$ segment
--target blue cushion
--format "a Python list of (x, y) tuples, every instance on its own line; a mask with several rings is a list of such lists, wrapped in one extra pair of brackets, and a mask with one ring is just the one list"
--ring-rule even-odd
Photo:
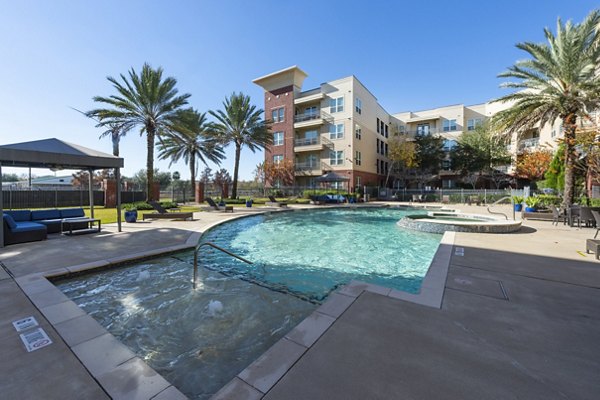
[(57, 209), (52, 209), (50, 210), (35, 210), (31, 212), (31, 220), (35, 221), (36, 220), (60, 219), (61, 219), (61, 215), (59, 210)]
[(29, 210), (11, 210), (9, 211), (4, 211), (4, 212), (12, 217), (16, 222), (25, 221), (31, 221), (31, 211)]
[(17, 225), (13, 218), (9, 215), (7, 214), (3, 214), (3, 218), (6, 223), (11, 230), (17, 227)]
[(12, 229), (11, 228), (12, 232), (24, 232), (31, 231), (42, 230), (46, 231), (47, 229), (45, 225), (40, 224), (32, 222), (21, 222), (19, 223), (18, 223), (16, 228)]
[(69, 209), (64, 209), (60, 210), (61, 217), (64, 218), (69, 218), (84, 217), (85, 215), (84, 210), (81, 208), (73, 208)]

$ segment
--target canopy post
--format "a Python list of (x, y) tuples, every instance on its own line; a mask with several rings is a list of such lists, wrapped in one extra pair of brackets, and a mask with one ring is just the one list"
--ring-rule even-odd
[(121, 209), (121, 187), (120, 168), (115, 168), (116, 191), (117, 201), (116, 200), (117, 205), (117, 214), (118, 232), (122, 231)]
[(94, 206), (93, 185), (93, 171), (90, 167), (90, 169), (88, 169), (89, 177), (89, 197), (90, 211), (90, 215), (93, 220), (94, 216)]
[[(2, 175), (2, 164), (0, 160), (0, 215), (3, 215), (3, 195), (2, 180), (3, 182)], [(4, 220), (2, 216), (2, 225), (0, 228), (0, 248), (4, 248)]]

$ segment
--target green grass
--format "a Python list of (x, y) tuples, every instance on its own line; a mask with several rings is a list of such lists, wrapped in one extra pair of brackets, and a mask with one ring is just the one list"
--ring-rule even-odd
[[(116, 208), (105, 208), (101, 206), (94, 206), (94, 217), (101, 220), (101, 224), (117, 223), (117, 217)], [(180, 210), (183, 212), (195, 212), (200, 211), (200, 207), (196, 206), (179, 206)], [(142, 220), (142, 215), (146, 213), (152, 213), (156, 211), (152, 210), (138, 210), (138, 220)], [(89, 207), (84, 207), (84, 211), (87, 217), (90, 217), (91, 215)], [(125, 222), (124, 215), (124, 210), (122, 210), (122, 221)]]

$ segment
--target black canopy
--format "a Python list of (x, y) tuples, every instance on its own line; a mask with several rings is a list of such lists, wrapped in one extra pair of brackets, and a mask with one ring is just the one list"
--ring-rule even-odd
[(340, 175), (334, 172), (329, 172), (315, 179), (318, 182), (340, 182), (347, 181), (351, 178), (345, 177), (347, 176)]

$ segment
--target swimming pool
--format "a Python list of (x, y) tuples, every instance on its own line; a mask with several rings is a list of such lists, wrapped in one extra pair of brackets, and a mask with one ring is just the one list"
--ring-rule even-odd
[(359, 280), (413, 293), (417, 293), (441, 239), (441, 235), (407, 230), (398, 227), (395, 223), (410, 211), (385, 208), (356, 208), (300, 211), (255, 216), (221, 224), (203, 235), (202, 240), (212, 242), (254, 262), (255, 266), (249, 266), (215, 250), (203, 251), (204, 266), (211, 269), (237, 274), (253, 281), (318, 302), (322, 302), (332, 290), (353, 280)]
[(255, 265), (249, 266), (219, 252), (202, 252), (197, 291), (192, 289), (192, 252), (179, 253), (57, 282), (57, 287), (158, 372), (190, 398), (207, 399), (316, 309), (317, 305), (336, 287), (351, 280), (356, 279), (416, 293), (440, 241), (441, 235), (409, 231), (398, 227), (396, 223), (407, 211), (388, 209), (330, 209), (326, 210), (278, 213), (243, 218), (217, 226), (204, 234), (201, 241), (210, 241), (252, 260)]

